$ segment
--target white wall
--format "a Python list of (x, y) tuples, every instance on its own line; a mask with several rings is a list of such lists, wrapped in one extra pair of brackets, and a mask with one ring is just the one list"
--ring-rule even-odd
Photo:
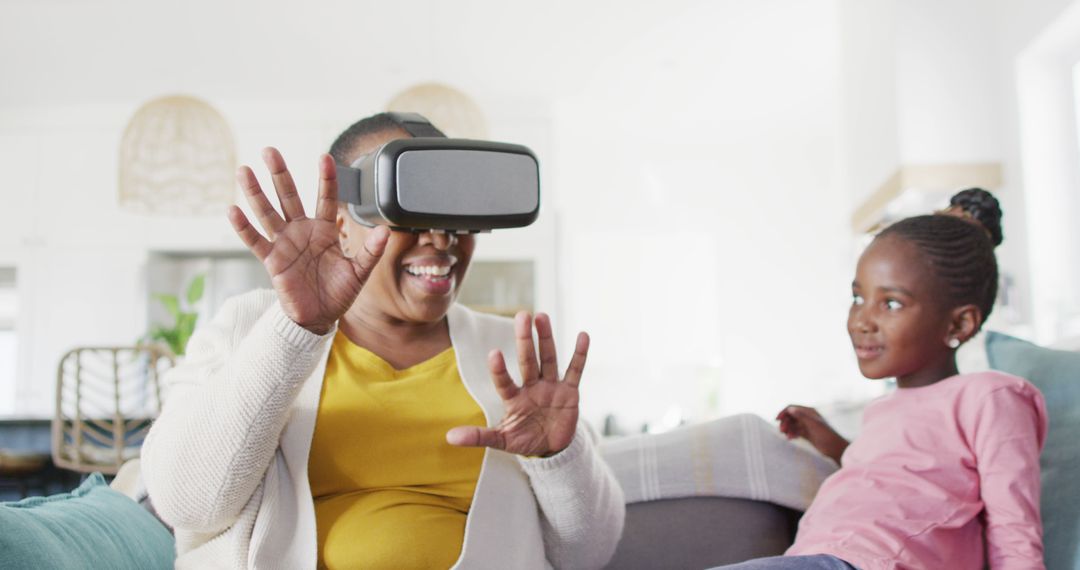
[(1080, 137), (1077, 120), (1078, 96), (1075, 71), (1080, 63), (1080, 3), (1075, 2), (1066, 8), (1017, 54), (1014, 62), (1019, 122), (1020, 156), (1027, 208), (1032, 276), (1034, 338), (1043, 342), (1052, 342), (1062, 338), (1080, 337), (1080, 232), (1075, 223), (1080, 209)]
[(981, 0), (905, 0), (897, 4), (896, 19), (897, 32), (896, 69), (897, 105), (900, 151), (903, 162), (913, 164), (992, 162), (1000, 161), (1003, 155), (1001, 90), (999, 86), (998, 43), (994, 15)]
[(897, 88), (897, 117), (901, 164), (920, 164), (1001, 163), (1005, 172), (1005, 181), (1001, 187), (992, 189), (1002, 204), (1005, 241), (997, 250), (1000, 268), (1012, 285), (1010, 311), (999, 310), (992, 314), (988, 327), (1015, 331), (1031, 320), (1028, 232), (1024, 192), (1007, 162), (1008, 133), (1006, 100), (1011, 78), (1002, 73), (1002, 43), (996, 13), (980, 0), (951, 0), (947, 3), (928, 0), (909, 0), (897, 4), (896, 84)]
[[(550, 156), (550, 120), (543, 96), (552, 65), (540, 50), (494, 50), (491, 40), (540, 44), (534, 24), (554, 14), (524, 19), (529, 13), (488, 2), (458, 5), (461, 15), (449, 15), (438, 1), (387, 4), (323, 3), (300, 11), (290, 2), (147, 4), (138, 2), (110, 1), (85, 4), (9, 3), (0, 4), (0, 48), (10, 55), (34, 46), (34, 56), (0, 58), (0, 169), (7, 177), (2, 192), (7, 220), (0, 228), (0, 265), (17, 265), (20, 296), (18, 386), (14, 394), (0, 392), (0, 414), (50, 415), (56, 362), (72, 346), (131, 343), (146, 331), (145, 263), (148, 250), (243, 250), (223, 217), (172, 219), (131, 214), (116, 207), (117, 150), (124, 126), (136, 108), (147, 99), (178, 91), (208, 99), (224, 114), (235, 132), (240, 163), (258, 164), (258, 149), (271, 144), (280, 147), (300, 182), (311, 190), (316, 157), (349, 122), (379, 109), (397, 91), (417, 81), (446, 80), (475, 95), (487, 113), (493, 137), (528, 144), (542, 156)], [(533, 228), (481, 237), (477, 259), (534, 258), (540, 273), (536, 298), (541, 308), (554, 306), (555, 270), (553, 224), (546, 212)], [(444, 25), (456, 17), (460, 26)], [(510, 37), (526, 30), (532, 36)]]
[(843, 185), (853, 205), (870, 195), (885, 182), (900, 165), (897, 76), (897, 0), (840, 0), (839, 5), (839, 54), (841, 70), (839, 107), (837, 113), (839, 117), (841, 144), (838, 167)]
[(842, 330), (852, 252), (845, 228), (850, 202), (838, 179), (838, 17), (834, 1), (699, 2), (687, 0), (657, 4), (553, 2), (543, 6), (488, 1), (372, 3), (325, 2), (301, 9), (285, 1), (221, 3), (202, 1), (165, 5), (113, 0), (90, 4), (7, 3), (0, 7), (0, 50), (13, 54), (35, 45), (33, 56), (0, 60), (0, 161), (11, 183), (3, 191), (13, 222), (0, 228), (0, 261), (19, 264), (22, 309), (19, 336), (28, 340), (21, 359), (19, 413), (47, 413), (55, 363), (68, 346), (129, 341), (145, 327), (143, 265), (148, 249), (230, 249), (239, 247), (223, 219), (161, 220), (120, 212), (115, 205), (116, 150), (124, 123), (140, 102), (165, 93), (186, 92), (208, 99), (224, 113), (236, 133), (240, 162), (253, 162), (263, 144), (279, 145), (302, 181), (313, 169), (314, 158), (343, 124), (378, 108), (396, 91), (416, 81), (445, 80), (472, 95), (488, 113), (493, 137), (528, 143), (539, 152), (545, 169), (545, 208), (538, 229), (484, 236), (480, 255), (510, 259), (525, 250), (539, 259), (549, 287), (541, 283), (540, 306), (554, 312), (564, 342), (580, 327), (594, 334), (583, 408), (591, 420), (616, 412), (628, 426), (655, 420), (671, 405), (690, 415), (748, 410), (770, 413), (789, 400), (815, 401), (861, 389)]
[[(143, 266), (147, 250), (239, 248), (223, 218), (164, 220), (121, 212), (115, 205), (116, 153), (124, 123), (141, 101), (181, 91), (205, 98), (221, 109), (236, 133), (240, 162), (255, 162), (261, 145), (279, 145), (301, 182), (313, 179), (315, 156), (348, 121), (377, 110), (397, 91), (418, 81), (445, 81), (471, 94), (488, 114), (492, 137), (533, 145), (544, 167), (544, 211), (536, 229), (484, 236), (479, 255), (506, 260), (526, 253), (541, 262), (540, 307), (553, 312), (564, 344), (581, 328), (594, 334), (582, 409), (591, 421), (615, 412), (627, 427), (656, 421), (673, 406), (692, 418), (740, 410), (771, 414), (785, 403), (862, 397), (879, 389), (858, 376), (843, 328), (854, 252), (848, 222), (852, 207), (905, 159), (1004, 157), (1010, 188), (1018, 188), (1016, 130), (1006, 119), (1015, 109), (1004, 73), (1009, 59), (1038, 27), (1015, 0), (997, 0), (990, 21), (973, 0), (939, 3), (886, 0), (683, 0), (661, 3), (555, 1), (542, 5), (490, 1), (322, 2), (303, 7), (282, 0), (167, 4), (106, 0), (92, 3), (0, 3), (0, 51), (30, 56), (0, 58), (0, 167), (7, 183), (0, 192), (8, 216), (0, 228), (0, 264), (18, 264), (20, 272), (20, 401), (0, 403), (0, 412), (48, 414), (55, 363), (71, 345), (129, 342), (145, 328)], [(1023, 217), (1017, 191), (1005, 194), (1008, 225)], [(1044, 0), (1033, 10), (1049, 22), (1060, 0)], [(942, 116), (955, 121), (946, 140), (930, 130)], [(940, 18), (942, 27), (922, 28), (922, 18)], [(991, 66), (978, 56), (1000, 50)], [(1024, 230), (1006, 226), (1014, 244)], [(937, 59), (933, 45), (950, 54)]]
[(580, 327), (593, 331), (595, 352), (590, 358), (590, 379), (583, 383), (589, 415), (614, 411), (629, 423), (660, 420), (666, 411), (678, 407), (686, 417), (749, 410), (771, 416), (790, 401), (817, 402), (863, 394), (872, 389), (855, 369), (844, 327), (849, 296), (851, 244), (847, 221), (852, 203), (838, 179), (838, 17), (834, 2), (704, 2), (673, 13), (667, 21), (627, 45), (575, 93), (558, 101), (557, 118), (560, 249), (560, 293), (564, 303), (564, 333)]
[[(171, 218), (130, 213), (117, 207), (116, 188), (118, 139), (134, 107), (123, 104), (58, 103), (47, 107), (11, 106), (0, 112), (0, 171), (8, 173), (10, 183), (3, 192), (10, 221), (0, 228), (0, 264), (18, 267), (19, 314), (16, 323), (19, 340), (18, 385), (13, 398), (0, 398), (0, 414), (51, 415), (55, 368), (62, 354), (75, 346), (132, 344), (147, 330), (145, 262), (149, 251), (244, 251), (224, 217)], [(308, 106), (288, 101), (253, 103), (245, 101), (214, 101), (235, 129), (240, 163), (259, 165), (258, 150), (269, 143), (278, 146), (289, 161), (299, 183), (311, 190), (304, 201), (312, 207), (316, 155), (325, 150), (335, 133), (329, 124), (348, 124), (349, 119), (326, 119), (343, 113), (328, 105), (307, 126)], [(543, 220), (532, 228), (511, 234), (480, 237), (477, 259), (535, 258), (545, 279), (540, 280), (537, 301), (545, 305), (554, 304), (554, 260), (551, 223)], [(543, 154), (546, 146), (542, 130), (507, 121), (497, 122), (493, 135), (527, 143)], [(364, 109), (377, 110), (378, 103), (368, 103)]]

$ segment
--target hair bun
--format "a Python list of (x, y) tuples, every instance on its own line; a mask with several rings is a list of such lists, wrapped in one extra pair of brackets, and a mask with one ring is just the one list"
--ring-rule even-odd
[(1000, 245), (1004, 239), (1001, 226), (1001, 219), (1003, 214), (998, 201), (990, 192), (980, 188), (970, 188), (959, 192), (950, 198), (950, 209), (959, 209), (970, 219), (980, 224), (988, 233), (994, 246)]

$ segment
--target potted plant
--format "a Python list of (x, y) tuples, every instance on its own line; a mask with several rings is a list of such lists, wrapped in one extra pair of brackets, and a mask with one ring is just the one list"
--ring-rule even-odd
[(187, 343), (193, 333), (199, 314), (194, 310), (194, 306), (203, 297), (205, 282), (205, 274), (197, 274), (188, 285), (184, 300), (184, 304), (177, 295), (170, 294), (156, 293), (152, 296), (160, 303), (171, 316), (174, 322), (172, 326), (164, 326), (160, 324), (153, 325), (147, 336), (149, 339), (163, 343), (177, 356), (183, 356)]

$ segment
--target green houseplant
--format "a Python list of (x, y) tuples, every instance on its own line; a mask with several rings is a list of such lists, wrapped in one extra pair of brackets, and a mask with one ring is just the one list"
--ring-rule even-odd
[(147, 336), (152, 340), (166, 344), (175, 355), (180, 356), (184, 354), (188, 340), (193, 332), (198, 318), (198, 313), (194, 311), (193, 307), (203, 296), (205, 284), (205, 274), (197, 274), (188, 285), (183, 304), (177, 295), (170, 294), (156, 293), (152, 296), (163, 306), (173, 319), (174, 324), (168, 327), (159, 324), (153, 325)]

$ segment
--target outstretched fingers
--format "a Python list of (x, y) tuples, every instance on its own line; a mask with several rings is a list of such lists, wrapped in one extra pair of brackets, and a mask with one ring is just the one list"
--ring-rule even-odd
[(540, 379), (546, 381), (558, 381), (559, 375), (556, 345), (553, 335), (550, 317), (544, 313), (537, 313), (534, 320), (534, 324), (537, 332), (537, 341), (540, 358)]
[(319, 189), (316, 210), (316, 218), (331, 222), (335, 221), (338, 204), (338, 189), (336, 175), (336, 169), (333, 158), (328, 154), (323, 154), (319, 160), (319, 170), (320, 176)]
[(526, 311), (521, 311), (515, 314), (514, 325), (519, 368), (524, 386), (528, 386), (539, 381), (539, 372), (532, 334), (532, 316)]
[(237, 181), (243, 190), (248, 203), (260, 224), (268, 235), (269, 239), (273, 240), (275, 235), (281, 232), (285, 226), (285, 221), (281, 217), (267, 198), (252, 170), (246, 166), (241, 166), (237, 172)]
[(390, 230), (385, 226), (377, 226), (369, 232), (362, 249), (352, 260), (353, 265), (360, 282), (364, 284), (383, 254), (390, 235)]
[(580, 332), (576, 340), (574, 353), (565, 375), (565, 382), (571, 386), (575, 387), (579, 386), (586, 362), (590, 341), (589, 335), (584, 332)]
[(489, 447), (502, 450), (505, 450), (505, 439), (501, 433), (494, 429), (490, 428), (474, 426), (460, 426), (451, 429), (446, 433), (446, 441), (452, 445), (466, 447)]
[(501, 399), (505, 401), (511, 400), (518, 394), (519, 390), (508, 372), (502, 352), (498, 350), (492, 350), (488, 356), (488, 368), (494, 384)]
[(270, 172), (286, 222), (296, 219), (303, 219), (305, 215), (304, 209), (291, 174), (288, 170), (284, 160), (278, 150), (272, 147), (268, 147), (262, 150), (262, 159)]
[(272, 246), (271, 242), (261, 235), (255, 227), (250, 223), (245, 215), (239, 207), (233, 205), (228, 209), (227, 216), (234, 230), (245, 244), (260, 261), (264, 260), (271, 250)]

